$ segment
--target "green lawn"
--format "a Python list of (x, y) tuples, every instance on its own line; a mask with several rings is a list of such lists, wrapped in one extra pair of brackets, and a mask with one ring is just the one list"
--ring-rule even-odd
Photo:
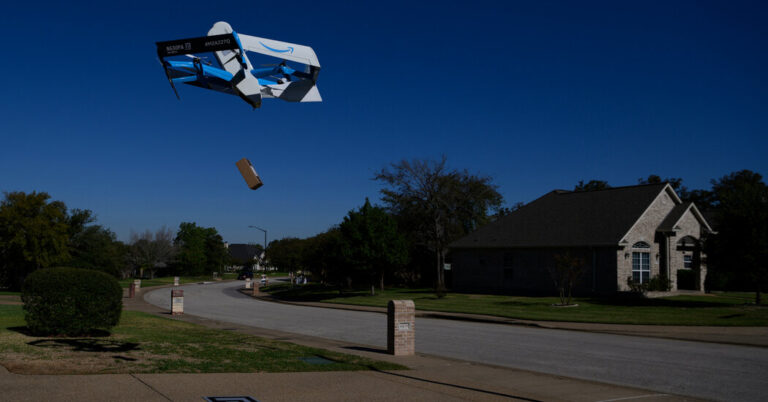
[(412, 299), (419, 310), (481, 314), (520, 319), (543, 321), (560, 321), (629, 324), (712, 326), (768, 326), (768, 306), (757, 306), (748, 304), (754, 301), (754, 295), (747, 293), (723, 293), (687, 296), (676, 296), (658, 299), (601, 298), (596, 297), (574, 298), (579, 307), (553, 307), (560, 300), (555, 297), (538, 297), (450, 293), (439, 299), (431, 289), (387, 289), (371, 297), (368, 290), (353, 291), (340, 295), (338, 291), (317, 285), (296, 286), (292, 288), (288, 285), (279, 284), (267, 287), (264, 291), (282, 299), (298, 301), (310, 301), (369, 306), (386, 307), (388, 301), (394, 299)]
[[(114, 328), (110, 336), (81, 338), (39, 338), (25, 334), (22, 306), (0, 305), (0, 364), (14, 372), (32, 374), (159, 373), (265, 372), (327, 371), (372, 369), (381, 370), (404, 369), (399, 365), (282, 342), (221, 330), (215, 330), (192, 324), (137, 312), (124, 311), (119, 325)], [(302, 359), (325, 358), (324, 364), (310, 364)]]
[[(141, 288), (156, 286), (171, 285), (174, 281), (174, 277), (158, 277), (151, 279), (141, 279)], [(206, 281), (213, 281), (212, 275), (205, 275), (201, 276), (180, 276), (180, 284), (196, 283)], [(121, 287), (128, 288), (135, 278), (130, 278), (119, 280)], [(236, 279), (237, 274), (233, 273), (225, 273), (222, 279)]]

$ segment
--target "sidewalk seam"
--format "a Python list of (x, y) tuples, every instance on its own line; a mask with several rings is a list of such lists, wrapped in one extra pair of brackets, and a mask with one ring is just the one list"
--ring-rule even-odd
[(173, 402), (173, 400), (164, 394), (153, 387), (149, 384), (138, 377), (135, 374), (131, 373), (129, 375), (146, 386), (147, 387), (167, 400)]

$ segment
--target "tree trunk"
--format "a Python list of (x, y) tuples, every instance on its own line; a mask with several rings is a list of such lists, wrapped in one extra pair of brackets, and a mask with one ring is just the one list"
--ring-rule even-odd
[(375, 294), (375, 287), (372, 283), (371, 285), (371, 296), (374, 296)]
[(383, 293), (384, 289), (384, 275), (385, 274), (381, 273), (380, 280), (380, 289)]
[(436, 290), (438, 291), (442, 290), (441, 272), (440, 255), (440, 251), (436, 249), (436, 269), (437, 267), (436, 276)]

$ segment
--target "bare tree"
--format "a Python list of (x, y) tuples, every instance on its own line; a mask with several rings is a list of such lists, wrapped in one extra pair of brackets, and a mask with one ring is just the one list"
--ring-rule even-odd
[(130, 236), (130, 249), (128, 255), (129, 261), (133, 267), (137, 270), (138, 276), (142, 277), (145, 269), (148, 269), (153, 278), (157, 264), (165, 264), (169, 263), (176, 253), (176, 249), (173, 243), (174, 235), (171, 229), (164, 226), (153, 233), (149, 230), (139, 234), (132, 232)]
[(436, 269), (436, 289), (440, 295), (445, 289), (444, 263), (449, 243), (476, 229), (490, 220), (489, 211), (498, 208), (502, 202), (502, 197), (491, 182), (491, 177), (474, 175), (465, 170), (461, 171), (450, 169), (446, 166), (446, 157), (442, 156), (441, 161), (417, 160), (409, 161), (405, 160), (392, 164), (375, 175), (374, 179), (385, 183), (389, 188), (382, 189), (383, 199), (389, 210), (411, 227), (406, 229), (413, 234), (416, 242), (425, 246), (434, 253)]
[(561, 306), (568, 306), (572, 304), (572, 289), (574, 284), (582, 274), (584, 270), (585, 261), (581, 258), (571, 256), (568, 251), (563, 255), (554, 255), (555, 265), (549, 268), (549, 272), (554, 282), (555, 286), (558, 290)]

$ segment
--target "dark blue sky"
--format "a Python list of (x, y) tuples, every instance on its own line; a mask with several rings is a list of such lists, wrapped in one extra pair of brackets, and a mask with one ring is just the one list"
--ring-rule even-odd
[[(90, 209), (124, 241), (130, 233), (188, 221), (215, 227), (230, 242), (262, 241), (263, 233), (246, 228), (249, 224), (269, 229), (270, 238), (313, 235), (341, 221), (348, 210), (361, 206), (366, 196), (378, 201), (379, 184), (370, 180), (375, 171), (404, 158), (438, 158), (444, 153), (453, 167), (491, 176), (508, 203), (528, 202), (555, 188), (571, 189), (579, 180), (602, 179), (615, 186), (633, 184), (650, 174), (682, 178), (689, 188), (709, 188), (709, 180), (744, 168), (768, 175), (768, 84), (768, 10), (764, 2), (614, 2), (402, 2), (232, 2), (186, 2), (173, 6), (160, 2), (76, 5), (66, 3), (14, 2), (4, 5), (0, 20), (4, 48), (0, 116), (0, 191), (46, 191), (70, 207)], [(182, 101), (176, 101), (155, 55), (154, 41), (204, 35), (214, 22), (225, 20), (241, 33), (313, 46), (323, 67), (318, 85), (325, 102), (318, 104), (292, 104), (269, 99), (255, 112), (239, 98), (187, 86), (179, 88)], [(244, 156), (251, 160), (266, 184), (256, 192), (248, 190), (233, 163)]]

